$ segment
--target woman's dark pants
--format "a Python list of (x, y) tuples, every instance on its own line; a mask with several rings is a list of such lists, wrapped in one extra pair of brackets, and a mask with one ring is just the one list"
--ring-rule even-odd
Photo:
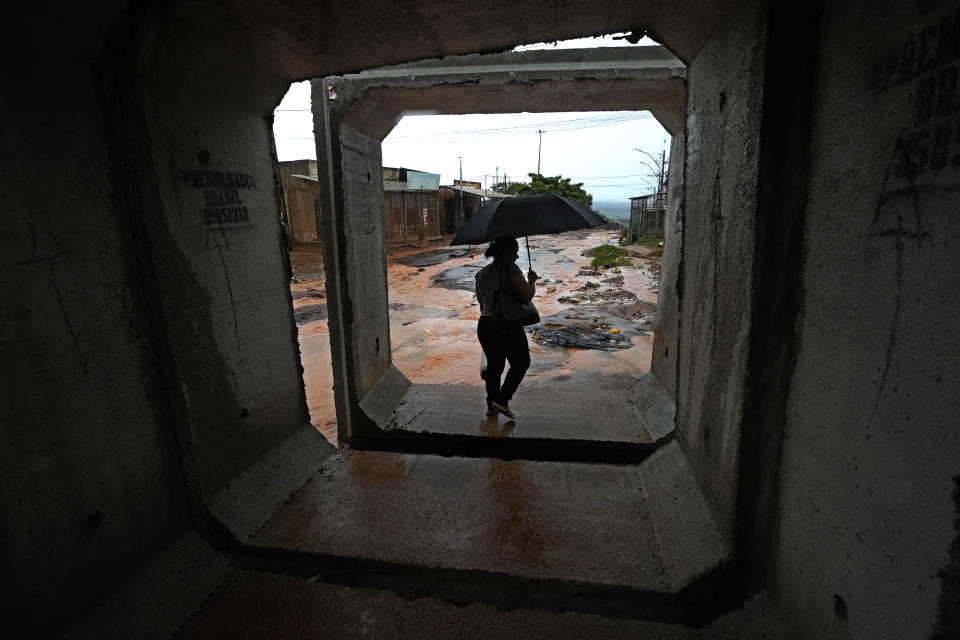
[[(514, 395), (530, 364), (530, 359), (526, 334), (522, 326), (514, 326), (503, 329), (494, 329), (490, 316), (480, 316), (477, 329), (478, 338), (487, 360), (487, 370), (485, 381), (488, 407), (491, 401), (506, 405)], [(501, 387), (500, 380), (507, 361), (510, 367)]]

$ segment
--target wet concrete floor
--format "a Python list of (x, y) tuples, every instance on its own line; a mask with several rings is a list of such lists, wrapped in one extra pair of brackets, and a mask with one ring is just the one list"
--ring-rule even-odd
[(641, 460), (673, 434), (674, 415), (672, 410), (658, 411), (650, 408), (654, 403), (672, 408), (672, 403), (658, 383), (654, 385), (664, 398), (652, 398), (642, 406), (632, 403), (629, 391), (598, 389), (558, 391), (541, 387), (521, 390), (512, 403), (517, 416), (513, 420), (496, 413), (486, 413), (484, 388), (462, 383), (438, 385), (413, 384), (396, 409), (382, 440), (364, 439), (359, 448), (429, 452), (441, 451), (449, 454), (542, 460), (568, 460), (622, 462)]
[(408, 565), (521, 576), (528, 579), (582, 582), (656, 592), (668, 592), (672, 587), (659, 548), (640, 469), (628, 466), (449, 457), (362, 451), (344, 451), (326, 462), (320, 471), (275, 512), (264, 528), (250, 540), (252, 545), (318, 554), (337, 555)]
[(352, 588), (248, 571), (239, 571), (229, 576), (199, 612), (191, 618), (178, 635), (183, 640), (215, 639), (236, 640), (275, 638), (335, 638), (345, 640), (376, 639), (442, 639), (457, 640), (487, 638), (506, 640), (778, 640), (784, 635), (767, 599), (761, 596), (746, 603), (744, 607), (700, 628), (638, 620), (618, 619), (580, 613), (554, 613), (542, 610), (501, 610), (486, 604), (458, 606), (433, 598), (403, 598), (393, 593), (367, 588)]
[(476, 575), (488, 575), (563, 585), (567, 591), (585, 585), (591, 588), (615, 588), (641, 594), (674, 594), (723, 563), (731, 552), (675, 441), (662, 447), (641, 464), (621, 465), (457, 457), (346, 450), (327, 460), (318, 472), (287, 500), (247, 542), (256, 548), (321, 557), (336, 557)]

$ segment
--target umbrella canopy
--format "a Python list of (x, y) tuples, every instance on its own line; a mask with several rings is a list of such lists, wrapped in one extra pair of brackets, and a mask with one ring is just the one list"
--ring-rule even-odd
[(493, 241), (503, 235), (514, 237), (559, 233), (565, 231), (597, 226), (605, 222), (587, 207), (566, 197), (547, 194), (538, 194), (503, 199), (486, 205), (474, 214), (452, 240), (451, 245), (471, 244), (475, 245)]

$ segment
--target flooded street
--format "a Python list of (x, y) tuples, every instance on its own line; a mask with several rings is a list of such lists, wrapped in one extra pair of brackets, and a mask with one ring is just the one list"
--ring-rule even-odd
[[(590, 387), (607, 390), (626, 390), (650, 365), (658, 281), (659, 251), (643, 246), (628, 247), (630, 264), (615, 268), (591, 269), (591, 257), (582, 253), (601, 244), (617, 244), (616, 231), (575, 231), (553, 236), (530, 237), (530, 251), (534, 269), (541, 277), (534, 300), (542, 319), (541, 325), (527, 329), (532, 364), (520, 389), (540, 387), (562, 392), (567, 389)], [(430, 384), (468, 384), (482, 387), (479, 371), (481, 352), (475, 335), (479, 310), (473, 291), (473, 275), (489, 262), (479, 247), (449, 247), (438, 243), (434, 246), (397, 248), (388, 255), (388, 277), (392, 362), (411, 382)], [(291, 252), (294, 280), (291, 287), (298, 330), (307, 400), (313, 424), (331, 441), (337, 441), (322, 264), (318, 253), (299, 249)], [(525, 272), (528, 267), (526, 247), (522, 238), (518, 264)], [(564, 345), (589, 344), (593, 349)]]

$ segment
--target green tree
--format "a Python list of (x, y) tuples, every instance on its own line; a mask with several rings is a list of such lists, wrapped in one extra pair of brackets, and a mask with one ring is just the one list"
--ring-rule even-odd
[(547, 177), (536, 173), (529, 173), (530, 182), (503, 182), (493, 185), (494, 190), (515, 195), (528, 195), (545, 193), (564, 196), (592, 208), (593, 197), (583, 189), (583, 183), (571, 183), (571, 179), (560, 176)]
[(529, 187), (529, 183), (510, 181), (508, 182), (503, 182), (495, 183), (491, 188), (495, 191), (502, 193), (513, 195), (523, 195)]

